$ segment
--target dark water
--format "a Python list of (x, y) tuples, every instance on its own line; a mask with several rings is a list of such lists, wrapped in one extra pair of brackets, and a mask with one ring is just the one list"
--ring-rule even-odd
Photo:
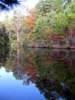
[(0, 51), (0, 100), (75, 100), (75, 50), (58, 50), (52, 49), (54, 50), (46, 49), (29, 49), (25, 50), (21, 49), (10, 50), (8, 53), (4, 51), (4, 53), (1, 53)]

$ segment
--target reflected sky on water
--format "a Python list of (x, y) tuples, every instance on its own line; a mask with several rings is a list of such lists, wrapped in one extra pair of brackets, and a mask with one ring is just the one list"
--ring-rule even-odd
[(0, 100), (41, 100), (39, 99), (44, 100), (45, 100), (45, 99), (43, 95), (40, 95), (40, 90), (39, 92), (38, 88), (35, 87), (35, 84), (31, 84), (27, 86), (23, 85), (23, 84), (22, 80), (16, 80), (14, 76), (13, 78), (13, 73), (11, 72), (8, 73), (8, 71), (7, 73), (3, 67), (0, 69)]

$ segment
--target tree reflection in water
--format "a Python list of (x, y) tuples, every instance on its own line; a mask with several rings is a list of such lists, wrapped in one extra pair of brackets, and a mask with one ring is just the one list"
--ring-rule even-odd
[[(61, 98), (65, 100), (75, 100), (75, 95), (74, 97), (75, 91), (75, 54), (74, 56), (75, 52), (74, 50), (68, 50), (70, 51), (64, 50), (58, 50), (40, 49), (27, 49), (25, 50), (17, 48), (19, 49), (15, 50), (17, 49), (13, 50), (15, 51), (11, 50), (10, 49), (9, 56), (6, 57), (5, 64), (5, 69), (10, 70), (13, 72), (13, 76), (18, 80), (23, 80), (23, 84), (26, 85), (30, 85), (28, 84), (33, 83), (35, 84), (38, 89), (39, 87), (40, 93), (42, 93), (47, 100), (56, 100)], [(2, 67), (2, 63), (0, 60), (1, 65)], [(4, 58), (5, 60), (5, 57)]]

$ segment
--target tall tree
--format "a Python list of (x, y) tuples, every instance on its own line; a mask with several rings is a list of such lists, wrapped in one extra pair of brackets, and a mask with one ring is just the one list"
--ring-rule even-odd
[(35, 9), (33, 7), (32, 9), (28, 11), (28, 15), (29, 14), (26, 19), (25, 21), (26, 27), (28, 31), (28, 33), (32, 33), (36, 24), (36, 21), (37, 17), (36, 19)]

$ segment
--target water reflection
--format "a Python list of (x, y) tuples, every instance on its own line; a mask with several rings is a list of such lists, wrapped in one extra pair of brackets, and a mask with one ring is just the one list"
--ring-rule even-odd
[(41, 96), (39, 91), (35, 86), (35, 84), (31, 84), (28, 86), (26, 86), (22, 84), (22, 80), (16, 80), (14, 76), (13, 78), (13, 72), (7, 73), (5, 69), (3, 68), (1, 68), (0, 71), (0, 100), (40, 100), (40, 98), (43, 100), (45, 100), (42, 94)]
[[(0, 88), (0, 98), (4, 97), (6, 98), (0, 99), (1, 100), (75, 100), (75, 54), (75, 50), (58, 50), (52, 49), (54, 50), (46, 49), (27, 49), (25, 50), (17, 48), (19, 49), (15, 50), (10, 50), (9, 54), (5, 57), (4, 56), (4, 61), (0, 60), (0, 66), (4, 66), (5, 67), (1, 67), (0, 72), (0, 79), (1, 83)], [(3, 56), (0, 57), (3, 59)]]

